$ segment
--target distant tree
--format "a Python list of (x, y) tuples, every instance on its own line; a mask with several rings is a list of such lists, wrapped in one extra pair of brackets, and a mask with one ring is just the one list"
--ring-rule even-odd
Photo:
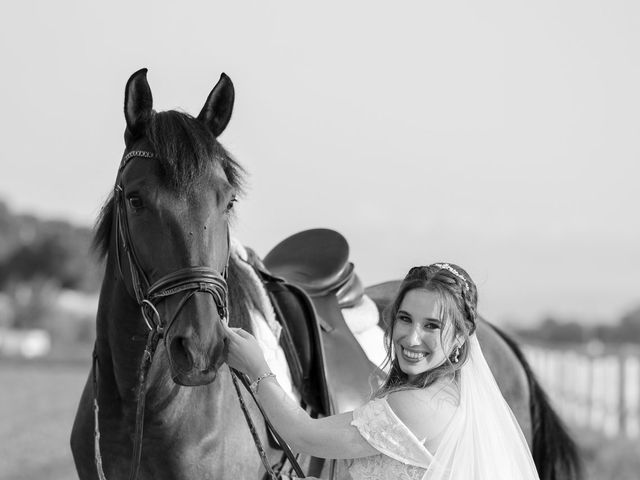
[(53, 280), (60, 288), (71, 289), (91, 289), (95, 283), (96, 269), (87, 253), (83, 254), (81, 250), (87, 246), (79, 239), (73, 236), (64, 238), (56, 236), (51, 236), (42, 239), (34, 243), (20, 246), (9, 255), (0, 265), (0, 288), (5, 287), (11, 282), (29, 282), (41, 279)]
[(89, 251), (91, 239), (91, 229), (74, 226), (64, 221), (44, 221), (30, 215), (12, 215), (4, 203), (0, 202), (0, 289), (6, 290), (10, 282), (29, 282), (41, 279), (50, 281), (62, 288), (79, 289), (87, 291), (96, 291), (100, 283), (101, 270)]
[(624, 315), (620, 321), (618, 326), (621, 339), (626, 342), (640, 343), (640, 306)]
[(12, 300), (12, 306), (14, 315), (12, 327), (20, 329), (41, 328), (47, 328), (52, 314), (52, 309), (55, 304), (55, 298), (58, 292), (58, 287), (49, 280), (42, 278), (25, 283), (14, 283), (9, 286), (10, 297)]
[(519, 335), (526, 339), (532, 339), (549, 343), (574, 343), (587, 341), (589, 337), (589, 331), (580, 323), (576, 321), (571, 321), (559, 320), (553, 317), (548, 316), (536, 327), (524, 329), (520, 328), (515, 330)]
[(534, 340), (549, 343), (583, 343), (592, 340), (598, 340), (602, 342), (612, 344), (635, 343), (640, 344), (640, 305), (627, 313), (615, 324), (600, 324), (592, 326), (585, 326), (577, 321), (559, 320), (553, 317), (546, 317), (538, 326), (531, 328), (514, 328), (515, 332), (525, 340)]
[(554, 337), (554, 341), (564, 343), (585, 342), (588, 338), (588, 332), (583, 325), (576, 321), (566, 321), (568, 322), (559, 323), (557, 326)]
[(4, 258), (14, 249), (18, 242), (17, 223), (15, 216), (11, 214), (6, 204), (0, 200), (0, 261)]

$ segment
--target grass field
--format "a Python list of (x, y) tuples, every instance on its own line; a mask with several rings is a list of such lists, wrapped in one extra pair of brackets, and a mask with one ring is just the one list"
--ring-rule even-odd
[(69, 442), (70, 431), (78, 401), (89, 370), (89, 356), (86, 363), (24, 363), (0, 361), (0, 479), (5, 480), (65, 480), (77, 478), (70, 451)]
[[(64, 480), (77, 478), (75, 472), (69, 446), (69, 436), (78, 400), (89, 370), (89, 353), (86, 362), (45, 362), (29, 363), (0, 361), (0, 480)], [(600, 436), (588, 431), (575, 432), (576, 439), (580, 442), (587, 473), (586, 480), (638, 480), (640, 469), (640, 441), (631, 441), (622, 439), (606, 440)]]

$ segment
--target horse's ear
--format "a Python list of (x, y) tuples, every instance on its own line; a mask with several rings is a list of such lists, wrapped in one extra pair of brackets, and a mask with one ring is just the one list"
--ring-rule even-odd
[(223, 72), (218, 82), (209, 95), (205, 104), (198, 116), (198, 120), (202, 121), (211, 131), (215, 137), (218, 137), (225, 129), (231, 117), (233, 108), (235, 95), (233, 83), (229, 77)]
[(141, 134), (151, 115), (152, 109), (152, 94), (146, 77), (147, 69), (143, 68), (132, 75), (128, 81), (125, 90), (125, 97), (124, 112), (127, 126), (125, 133), (125, 142), (128, 146), (135, 138)]

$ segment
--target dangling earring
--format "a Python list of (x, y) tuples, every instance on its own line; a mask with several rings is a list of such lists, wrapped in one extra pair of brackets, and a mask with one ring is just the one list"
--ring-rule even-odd
[(451, 363), (455, 364), (459, 362), (460, 348), (461, 347), (457, 346), (456, 347), (453, 353), (450, 358)]

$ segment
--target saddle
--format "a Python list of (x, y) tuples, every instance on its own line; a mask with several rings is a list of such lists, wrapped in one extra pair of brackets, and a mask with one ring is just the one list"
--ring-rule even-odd
[(301, 395), (303, 403), (315, 414), (323, 416), (352, 410), (365, 403), (378, 386), (379, 370), (369, 359), (345, 323), (340, 309), (357, 305), (365, 294), (362, 284), (355, 272), (353, 263), (349, 262), (349, 247), (345, 238), (336, 231), (325, 229), (313, 229), (298, 233), (282, 241), (264, 257), (263, 268), (257, 269), (271, 300), (278, 320), (282, 324), (281, 344), (291, 368), (292, 378)]

